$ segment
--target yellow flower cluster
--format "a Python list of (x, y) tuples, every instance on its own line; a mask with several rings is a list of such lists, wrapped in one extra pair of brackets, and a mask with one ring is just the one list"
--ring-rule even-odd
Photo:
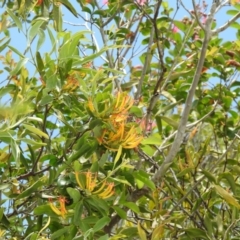
[(133, 123), (126, 123), (129, 116), (129, 110), (132, 106), (134, 102), (132, 98), (125, 93), (119, 91), (116, 98), (112, 102), (108, 101), (105, 102), (105, 106), (103, 111), (99, 112), (97, 108), (92, 99), (89, 99), (88, 104), (88, 108), (95, 117), (99, 118), (108, 123), (109, 126), (102, 129), (102, 133), (101, 136), (98, 136), (97, 139), (100, 144), (113, 151), (118, 151), (120, 146), (125, 149), (132, 149), (138, 146), (141, 141), (142, 141), (143, 137)]
[(58, 199), (59, 205), (58, 207), (56, 206), (55, 205), (52, 201), (52, 199), (49, 199), (49, 204), (51, 208), (55, 213), (63, 218), (65, 218), (65, 217), (67, 213), (66, 206), (65, 208), (65, 203), (67, 202), (65, 197), (61, 196)]
[(87, 193), (92, 195), (96, 195), (100, 198), (105, 199), (111, 197), (114, 193), (114, 183), (109, 183), (105, 180), (102, 182), (98, 183), (97, 180), (97, 174), (96, 174), (89, 171), (87, 172), (80, 172), (82, 173), (75, 172), (75, 177), (79, 187)]

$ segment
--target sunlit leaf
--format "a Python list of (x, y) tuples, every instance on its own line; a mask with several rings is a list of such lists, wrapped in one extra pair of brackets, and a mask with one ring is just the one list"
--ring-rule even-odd
[(47, 139), (50, 137), (48, 135), (39, 129), (34, 127), (34, 126), (29, 125), (27, 124), (23, 124), (24, 127), (31, 132), (35, 133), (35, 134), (45, 138)]
[(237, 198), (235, 198), (227, 191), (218, 185), (214, 185), (215, 188), (218, 194), (229, 204), (234, 206), (239, 209), (240, 207), (240, 205), (236, 199)]

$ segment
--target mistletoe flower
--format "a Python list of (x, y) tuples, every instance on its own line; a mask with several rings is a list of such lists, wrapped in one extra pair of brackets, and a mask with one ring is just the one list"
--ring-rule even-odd
[(103, 0), (103, 5), (108, 5), (108, 0)]
[(89, 171), (87, 172), (80, 172), (82, 173), (75, 172), (75, 175), (76, 181), (81, 189), (81, 190), (85, 191), (88, 195), (95, 195), (99, 197), (100, 198), (105, 199), (111, 197), (114, 193), (114, 183), (107, 183), (106, 180), (100, 181), (102, 182), (97, 182), (97, 174), (96, 174)]
[(146, 0), (137, 0), (137, 3), (141, 6), (142, 6), (148, 1)]
[(172, 29), (173, 34), (174, 33), (176, 33), (180, 30), (174, 25)]
[(101, 137), (97, 139), (99, 143), (103, 145), (107, 148), (113, 151), (118, 151), (120, 145), (125, 149), (131, 149), (135, 148), (139, 145), (143, 138), (143, 136), (139, 134), (135, 126), (131, 126), (131, 127), (128, 126), (123, 122), (119, 123), (114, 125), (116, 126), (113, 126), (113, 129), (104, 129)]
[(56, 204), (53, 204), (52, 199), (49, 199), (49, 204), (51, 208), (56, 214), (62, 216), (60, 217), (65, 218), (67, 213), (66, 206), (65, 208), (65, 203), (67, 202), (65, 197), (61, 196), (58, 199), (59, 204), (60, 206), (58, 207), (54, 205)]

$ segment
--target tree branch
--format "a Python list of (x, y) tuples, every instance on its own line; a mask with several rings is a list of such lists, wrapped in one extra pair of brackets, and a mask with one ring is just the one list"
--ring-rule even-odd
[(179, 124), (177, 133), (169, 153), (166, 158), (163, 162), (159, 169), (154, 175), (152, 180), (157, 184), (162, 178), (165, 174), (166, 172), (169, 168), (178, 152), (181, 144), (184, 137), (185, 132), (189, 114), (192, 106), (192, 103), (196, 88), (199, 82), (201, 75), (202, 70), (204, 63), (208, 45), (212, 35), (211, 26), (213, 21), (216, 8), (216, 4), (214, 2), (211, 8), (210, 13), (207, 18), (206, 25), (204, 29), (205, 35), (199, 61), (198, 62), (197, 69), (195, 73), (193, 81), (191, 86), (185, 103), (185, 107), (183, 111), (181, 119)]
[(217, 29), (213, 30), (212, 33), (214, 35), (215, 35), (225, 30), (235, 21), (240, 17), (240, 12), (238, 13), (223, 25)]

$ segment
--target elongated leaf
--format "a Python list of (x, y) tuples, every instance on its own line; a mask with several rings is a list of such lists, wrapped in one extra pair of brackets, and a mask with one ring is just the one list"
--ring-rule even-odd
[(120, 145), (115, 158), (114, 161), (114, 168), (116, 164), (120, 158), (120, 157), (122, 153), (122, 146)]
[(140, 180), (142, 182), (147, 186), (153, 190), (157, 189), (156, 188), (154, 183), (148, 178), (144, 176), (139, 172), (134, 172), (133, 174), (135, 178), (136, 179)]
[(37, 215), (43, 215), (45, 214), (49, 216), (55, 217), (57, 216), (52, 210), (49, 204), (45, 204), (47, 205), (43, 205), (37, 206), (34, 210), (34, 214)]
[(44, 185), (44, 181), (41, 179), (37, 181), (33, 184), (20, 194), (18, 195), (16, 199), (21, 199), (27, 197), (28, 197), (34, 192), (39, 190), (39, 186), (40, 187)]
[(11, 39), (8, 39), (5, 43), (0, 46), (0, 52), (4, 50), (9, 44)]
[(224, 172), (226, 173), (219, 174), (219, 180), (224, 179), (226, 179), (231, 187), (231, 189), (234, 195), (236, 190), (236, 185), (235, 180), (232, 174), (233, 173), (228, 172)]
[(16, 140), (15, 142), (12, 138), (11, 143), (12, 154), (13, 156), (17, 166), (21, 165), (20, 164), (20, 150), (16, 142)]
[(19, 61), (18, 62), (15, 68), (11, 71), (11, 75), (17, 75), (17, 74), (23, 66), (27, 63), (29, 59), (28, 58), (24, 58)]
[(51, 222), (51, 218), (49, 216), (48, 219), (46, 223), (43, 228), (39, 231), (38, 236), (39, 236), (41, 232), (42, 232), (48, 227)]
[(127, 207), (136, 213), (140, 213), (140, 209), (139, 208), (135, 203), (131, 202), (124, 202), (123, 205)]
[(176, 129), (178, 128), (178, 123), (174, 120), (170, 118), (165, 116), (161, 116), (161, 119), (168, 124)]
[(38, 33), (39, 37), (37, 44), (37, 46), (36, 50), (38, 51), (41, 47), (45, 41), (45, 35), (44, 31), (40, 28)]
[(217, 192), (227, 203), (236, 207), (239, 209), (240, 209), (240, 205), (236, 199), (237, 198), (235, 198), (228, 192), (220, 186), (218, 185), (214, 185), (215, 188)]
[(164, 226), (163, 225), (159, 225), (159, 226), (155, 228), (152, 234), (151, 240), (157, 240), (162, 239), (164, 231)]
[(58, 30), (58, 32), (62, 31), (62, 18), (61, 7), (54, 4), (53, 5), (53, 12), (54, 26), (57, 32)]
[(185, 232), (190, 236), (193, 238), (195, 238), (197, 236), (198, 238), (210, 240), (207, 235), (206, 232), (200, 229), (194, 228), (188, 228), (190, 229), (186, 229)]
[(8, 8), (6, 9), (8, 10), (6, 10), (10, 16), (13, 20), (14, 22), (20, 30), (24, 30), (22, 28), (22, 24), (19, 18)]
[(122, 48), (126, 48), (131, 46), (125, 45), (118, 45), (116, 46), (110, 46), (104, 47), (96, 53), (85, 57), (81, 59), (78, 57), (74, 56), (70, 59), (73, 59), (74, 63), (73, 61), (73, 67), (77, 67), (81, 66), (86, 63), (90, 62), (96, 58), (100, 56), (105, 52), (108, 50), (113, 49)]
[(42, 137), (49, 139), (49, 136), (45, 133), (41, 131), (41, 130), (36, 128), (32, 126), (27, 124), (23, 124), (24, 127), (31, 132), (32, 132)]
[(2, 208), (0, 208), (0, 222), (2, 218), (4, 213), (4, 209)]
[(103, 227), (107, 225), (110, 221), (111, 219), (108, 217), (106, 216), (102, 218), (97, 221), (96, 223), (93, 227), (93, 231), (96, 232), (102, 229), (103, 229)]
[(40, 18), (42, 19), (37, 19), (36, 21), (30, 28), (28, 36), (28, 44), (30, 44), (37, 34), (38, 34), (39, 30), (43, 23), (47, 21), (47, 19), (46, 19)]
[(81, 196), (80, 197), (80, 193), (79, 190), (69, 187), (68, 186), (67, 191), (68, 193), (73, 200), (74, 203), (79, 201)]
[(78, 15), (75, 9), (72, 5), (68, 0), (59, 0), (59, 2), (61, 2), (72, 14), (76, 17), (78, 17)]
[(147, 138), (142, 140), (141, 144), (146, 145), (160, 145), (162, 141), (161, 136), (158, 134), (154, 134)]
[[(42, 72), (44, 68), (44, 64), (42, 59), (41, 56), (40, 52), (37, 52), (36, 55), (37, 64), (38, 70), (40, 73)], [(49, 95), (46, 96), (51, 97)]]
[(47, 29), (49, 37), (51, 41), (52, 46), (52, 50), (50, 51), (50, 55), (54, 52), (56, 51), (57, 41), (57, 40), (54, 36), (51, 29), (47, 26)]
[(122, 219), (126, 219), (127, 217), (127, 215), (125, 211), (121, 208), (117, 206), (114, 206), (112, 207), (116, 212)]
[(51, 235), (51, 240), (57, 239), (61, 239), (59, 238), (62, 237), (64, 233), (68, 233), (69, 231), (69, 227), (65, 227), (63, 228), (59, 230), (58, 230)]
[(1, 184), (0, 185), (0, 191), (7, 189), (9, 189), (10, 186), (11, 188), (11, 184), (5, 183)]
[(81, 201), (79, 201), (76, 205), (74, 209), (74, 214), (73, 223), (77, 226), (79, 226), (80, 223), (83, 210), (83, 202)]
[(147, 240), (147, 236), (145, 231), (144, 230), (141, 226), (140, 222), (139, 221), (137, 227), (139, 236), (141, 240)]
[(37, 147), (46, 146), (47, 144), (43, 142), (37, 142), (31, 139), (26, 138), (22, 138), (17, 140), (22, 141), (26, 143), (31, 145), (33, 147)]
[(22, 58), (26, 58), (25, 57), (22, 53), (12, 46), (9, 45), (8, 48), (9, 48), (18, 55)]
[(36, 233), (31, 233), (27, 236), (28, 237), (24, 239), (29, 239), (30, 235), (31, 236), (30, 240), (37, 240), (38, 236), (38, 234)]

